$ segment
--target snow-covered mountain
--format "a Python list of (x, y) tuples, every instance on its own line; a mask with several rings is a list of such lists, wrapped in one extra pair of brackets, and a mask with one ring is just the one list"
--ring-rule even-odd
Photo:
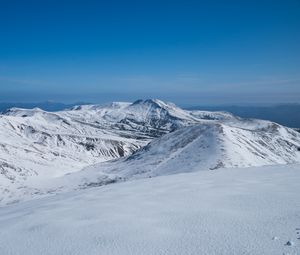
[(47, 112), (38, 108), (26, 109), (12, 108), (0, 115), (0, 176), (1, 190), (9, 190), (11, 185), (16, 186), (15, 183), (21, 184), (27, 179), (38, 176), (48, 178), (62, 176), (69, 173), (78, 171), (87, 166), (92, 164), (130, 155), (153, 139), (182, 127), (198, 123), (202, 118), (217, 119), (229, 119), (235, 117), (226, 113), (193, 112), (185, 111), (170, 103), (165, 103), (159, 100), (139, 100), (133, 103), (122, 103), (118, 102), (102, 105), (82, 105), (58, 112)]
[(221, 168), (245, 167), (284, 164), (290, 164), (300, 162), (300, 134), (293, 130), (268, 121), (235, 119), (235, 120), (220, 121), (216, 120), (204, 120), (200, 123), (179, 129), (152, 141), (146, 146), (137, 151), (130, 156), (113, 161), (96, 164), (88, 167), (78, 172), (63, 178), (61, 185), (65, 185), (76, 189), (76, 187), (100, 186), (107, 183), (132, 179), (147, 178), (151, 177), (204, 170), (213, 170)]
[(76, 189), (89, 186), (99, 186), (107, 183), (137, 178), (151, 177), (176, 173), (231, 167), (243, 167), (300, 162), (300, 134), (293, 130), (268, 121), (248, 119), (243, 119), (224, 112), (187, 111), (180, 108), (171, 103), (166, 103), (159, 100), (139, 100), (133, 103), (112, 103), (104, 105), (82, 105), (58, 112), (48, 112), (37, 109), (28, 110), (13, 108), (4, 113), (0, 117), (0, 185), (0, 190), (5, 195), (0, 198), (17, 199), (15, 194), (28, 194), (56, 192)]
[[(94, 163), (111, 159), (130, 154), (137, 149), (146, 143), (148, 139), (139, 139), (119, 134), (117, 131), (103, 128), (100, 124), (96, 125), (85, 118), (84, 112), (81, 113), (81, 119), (76, 117), (72, 118), (72, 112), (65, 111), (54, 113), (46, 112), (39, 109), (28, 110), (20, 109), (11, 109), (0, 117), (0, 156), (1, 178), (5, 177), (10, 181), (16, 181), (34, 175), (57, 176), (76, 171), (87, 165)], [(100, 119), (95, 116), (94, 122)]]

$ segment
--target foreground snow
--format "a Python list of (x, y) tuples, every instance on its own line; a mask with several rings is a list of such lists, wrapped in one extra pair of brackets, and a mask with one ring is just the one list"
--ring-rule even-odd
[[(73, 254), (104, 254), (131, 254), (198, 254), (298, 254), (300, 247), (300, 216), (300, 165), (287, 165), (285, 166), (273, 166), (239, 169), (226, 169), (169, 175), (132, 181), (67, 193), (47, 198), (35, 200), (6, 207), (0, 209), (0, 253), (9, 255), (18, 254)], [(286, 245), (288, 241), (291, 245)]]

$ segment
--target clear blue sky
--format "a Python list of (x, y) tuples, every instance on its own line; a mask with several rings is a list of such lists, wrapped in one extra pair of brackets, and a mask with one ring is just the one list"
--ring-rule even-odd
[(300, 0), (266, 1), (262, 0), (216, 1), (175, 1), (154, 0), (124, 1), (75, 1), (61, 1), (0, 0), (0, 101), (31, 102), (49, 100), (68, 102), (80, 101), (93, 102), (132, 100), (139, 98), (159, 98), (183, 105), (224, 104), (259, 104), (300, 102)]

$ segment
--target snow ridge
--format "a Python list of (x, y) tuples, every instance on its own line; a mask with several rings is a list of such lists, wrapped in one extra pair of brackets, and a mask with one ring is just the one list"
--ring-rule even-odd
[[(126, 158), (122, 158), (113, 162), (102, 163), (91, 166), (64, 179), (68, 182), (67, 178), (71, 178), (73, 183), (84, 183), (87, 187), (91, 181), (96, 186), (95, 180), (100, 180), (101, 186), (104, 179), (107, 181), (146, 178), (165, 175), (203, 170), (215, 170), (221, 168), (244, 167), (284, 164), (291, 164), (300, 162), (300, 134), (291, 129), (283, 127), (275, 123), (263, 121), (253, 120), (252, 125), (249, 125), (250, 129), (245, 129), (243, 122), (230, 122), (225, 124), (217, 121), (205, 122), (182, 128), (154, 140), (147, 145)], [(253, 126), (257, 126), (256, 130)]]

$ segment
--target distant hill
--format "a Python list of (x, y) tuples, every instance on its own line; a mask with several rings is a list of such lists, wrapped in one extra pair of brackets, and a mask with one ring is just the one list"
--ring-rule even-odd
[(283, 105), (269, 106), (221, 106), (223, 105), (217, 106), (199, 106), (187, 108), (190, 110), (199, 110), (216, 111), (220, 111), (220, 110), (229, 112), (235, 115), (245, 118), (255, 118), (268, 120), (273, 121), (285, 126), (296, 128), (300, 128), (300, 104), (281, 104)]
[(38, 108), (42, 109), (46, 111), (58, 111), (63, 110), (67, 108), (70, 108), (76, 105), (81, 104), (86, 104), (86, 103), (66, 104), (57, 102), (45, 101), (47, 102), (28, 103), (22, 103), (4, 102), (0, 102), (0, 112), (4, 112), (11, 108), (15, 107), (18, 108), (30, 109), (34, 108)]

